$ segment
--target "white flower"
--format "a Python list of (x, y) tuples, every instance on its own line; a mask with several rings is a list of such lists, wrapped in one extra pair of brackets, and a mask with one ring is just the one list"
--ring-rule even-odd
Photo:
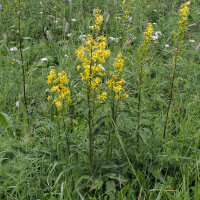
[(190, 5), (191, 1), (189, 1), (185, 3), (188, 5)]
[(88, 36), (84, 34), (85, 35), (80, 35), (79, 38), (80, 39), (86, 38)]
[(153, 23), (153, 25), (156, 25), (156, 23)]
[(50, 92), (50, 89), (46, 89), (45, 91), (46, 93)]
[(16, 101), (16, 107), (19, 107), (19, 101)]
[(12, 47), (14, 48), (10, 48), (10, 51), (15, 52), (13, 51), (18, 51), (18, 48), (16, 47)]
[(41, 9), (42, 8), (44, 8), (44, 6), (43, 2), (40, 2)]
[(160, 35), (161, 36), (163, 34), (159, 31), (158, 31), (154, 33), (157, 37), (158, 36)]
[(170, 46), (167, 44), (164, 46), (167, 48)]
[(115, 19), (119, 19), (120, 21), (121, 17), (117, 16), (116, 16)]
[(189, 42), (194, 43), (196, 41), (194, 40), (189, 40)]
[(70, 33), (66, 35), (69, 37), (73, 35)]
[(66, 53), (65, 56), (66, 58), (70, 58), (69, 57)]
[(153, 11), (157, 13), (157, 10), (153, 10)]
[(113, 41), (117, 42), (119, 39), (120, 38), (109, 37), (110, 40)]
[(78, 21), (74, 18), (70, 20), (74, 22), (76, 21)]
[(157, 31), (157, 33), (156, 31), (152, 37), (152, 40), (158, 40), (159, 38), (162, 34), (160, 31)]
[(160, 37), (157, 35), (153, 35), (152, 38), (152, 40), (156, 40)]
[(126, 16), (128, 21), (130, 22), (132, 19), (132, 17), (128, 16)]
[(41, 61), (48, 61), (48, 59), (46, 58), (42, 58)]

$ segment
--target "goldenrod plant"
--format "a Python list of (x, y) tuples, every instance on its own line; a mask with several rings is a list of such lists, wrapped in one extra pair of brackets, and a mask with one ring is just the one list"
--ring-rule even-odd
[(110, 160), (112, 156), (112, 150), (113, 136), (117, 134), (116, 126), (117, 124), (118, 110), (120, 107), (122, 97), (123, 98), (128, 98), (129, 95), (126, 93), (123, 87), (125, 83), (125, 81), (123, 77), (122, 78), (122, 74), (124, 67), (124, 61), (122, 53), (119, 53), (117, 57), (116, 57), (111, 70), (109, 72), (107, 84), (110, 101), (111, 121), (111, 129), (109, 132), (108, 141), (107, 158)]
[[(106, 37), (102, 36), (97, 36), (95, 39), (92, 35), (88, 34), (87, 39), (84, 44), (84, 45), (79, 47), (75, 52), (81, 63), (81, 65), (78, 65), (77, 70), (80, 70), (80, 74), (84, 83), (87, 104), (88, 110), (88, 114), (87, 118), (88, 122), (89, 149), (89, 170), (91, 177), (93, 173), (93, 122), (94, 118), (95, 104), (100, 101), (104, 101), (107, 97), (106, 91), (101, 92), (102, 84), (102, 78), (106, 75), (104, 71), (105, 70), (103, 66), (106, 58), (110, 57), (110, 50), (107, 49)], [(91, 27), (94, 31), (99, 31), (101, 24), (103, 20), (103, 16), (99, 14), (101, 11), (97, 8), (95, 16), (95, 25)]]
[(188, 5), (191, 3), (189, 2), (182, 4), (179, 11), (179, 17), (178, 28), (175, 32), (174, 30), (174, 42), (175, 54), (173, 57), (173, 69), (172, 74), (171, 85), (169, 101), (167, 109), (165, 121), (164, 126), (163, 139), (165, 139), (166, 135), (167, 125), (169, 113), (173, 98), (174, 92), (174, 86), (175, 74), (177, 66), (177, 63), (184, 49), (183, 45), (184, 43), (184, 38), (187, 31), (189, 9)]
[(138, 94), (137, 111), (137, 121), (138, 119), (137, 128), (136, 139), (137, 147), (139, 147), (139, 139), (140, 137), (139, 132), (141, 124), (141, 114), (142, 100), (143, 84), (145, 76), (145, 70), (144, 70), (147, 58), (148, 58), (148, 49), (151, 43), (153, 32), (153, 27), (152, 23), (148, 23), (148, 25), (147, 29), (144, 33), (144, 40), (142, 44), (141, 44), (137, 50), (138, 56), (138, 79), (139, 77), (138, 84)]

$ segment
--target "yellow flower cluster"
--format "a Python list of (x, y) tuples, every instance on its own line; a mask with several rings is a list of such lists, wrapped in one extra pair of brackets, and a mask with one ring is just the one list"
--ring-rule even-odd
[(94, 89), (98, 87), (102, 87), (102, 83), (101, 77), (106, 75), (104, 71), (105, 70), (101, 64), (105, 64), (105, 59), (109, 57), (110, 55), (110, 50), (106, 50), (107, 46), (106, 38), (102, 36), (97, 37), (97, 39), (94, 39), (91, 35), (87, 35), (87, 40), (84, 45), (85, 46), (80, 46), (75, 52), (78, 58), (80, 59), (82, 67), (80, 66), (77, 67), (78, 70), (83, 69), (83, 70), (80, 74), (83, 80), (85, 80), (90, 89), (94, 90)]
[[(63, 107), (64, 100), (67, 100), (68, 105), (69, 104), (71, 103), (70, 92), (69, 88), (65, 86), (69, 81), (67, 77), (67, 74), (63, 71), (60, 73), (55, 73), (57, 72), (53, 69), (52, 69), (49, 74), (47, 81), (48, 86), (49, 85), (53, 85), (52, 86), (50, 90), (50, 93), (53, 93), (53, 102), (51, 103), (55, 104), (59, 112)], [(49, 95), (48, 100), (51, 98)]]
[(103, 17), (101, 14), (100, 16), (101, 10), (97, 9), (96, 10), (95, 13), (96, 11), (95, 18), (95, 25), (90, 27), (91, 29), (96, 30), (100, 30), (100, 27), (103, 21)]
[(99, 100), (101, 100), (101, 103), (107, 99), (107, 92), (103, 92), (102, 94), (98, 96)]
[(179, 15), (180, 19), (178, 23), (178, 34), (179, 40), (183, 39), (185, 31), (184, 31), (186, 27), (187, 23), (188, 16), (189, 10), (189, 8), (186, 2), (185, 4), (181, 5), (180, 12), (179, 10)]
[[(107, 81), (108, 87), (110, 90), (114, 91), (116, 101), (117, 100), (118, 100), (120, 96), (118, 95), (120, 95), (122, 90), (122, 86), (125, 82), (126, 81), (122, 78), (120, 78), (121, 72), (123, 71), (124, 63), (124, 58), (123, 60), (122, 55), (120, 52), (117, 57), (116, 59), (115, 57), (115, 63), (114, 61), (113, 65), (115, 69), (116, 70), (110, 71), (110, 74), (111, 78)], [(128, 98), (128, 94), (124, 94), (126, 95), (122, 95), (126, 98)]]
[(144, 33), (144, 40), (142, 44), (140, 46), (137, 51), (138, 51), (139, 56), (142, 58), (146, 52), (148, 47), (150, 44), (152, 39), (153, 31), (154, 31), (153, 28), (152, 23), (148, 23), (148, 25), (147, 29)]
[(153, 29), (152, 23), (148, 23), (147, 31), (144, 32), (144, 37), (146, 42), (149, 43), (150, 43), (152, 39)]
[(126, 3), (128, 2), (132, 2), (135, 0), (123, 0), (122, 5), (123, 14), (122, 18), (124, 19), (128, 19), (128, 17), (130, 13), (131, 10), (133, 10), (133, 6), (128, 5), (127, 7)]

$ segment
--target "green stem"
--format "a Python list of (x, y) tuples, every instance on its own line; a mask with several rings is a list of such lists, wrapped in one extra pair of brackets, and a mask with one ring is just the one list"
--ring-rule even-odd
[(93, 139), (92, 124), (92, 114), (91, 109), (90, 94), (90, 85), (88, 88), (87, 95), (88, 111), (88, 120), (89, 136), (89, 171), (91, 176), (92, 176), (93, 170), (92, 171), (93, 165)]
[(139, 81), (139, 85), (138, 100), (138, 112), (137, 116), (138, 118), (137, 133), (136, 138), (137, 150), (139, 147), (139, 131), (140, 127), (141, 111), (141, 106), (142, 96), (141, 98), (142, 92), (142, 82), (143, 78), (142, 80), (143, 70), (142, 63), (140, 63), (140, 68)]
[[(91, 177), (93, 173), (93, 129), (92, 131), (93, 126), (93, 122), (92, 111), (93, 111), (91, 107), (91, 77), (89, 80), (89, 83), (87, 87), (87, 97), (88, 113), (88, 120), (89, 136), (89, 171)], [(90, 62), (90, 69), (89, 78), (91, 75), (91, 68), (92, 64)], [(92, 58), (92, 49), (91, 47), (90, 57)]]
[(174, 83), (175, 77), (175, 73), (177, 65), (178, 52), (179, 48), (179, 44), (178, 42), (177, 47), (176, 54), (174, 58), (174, 66), (172, 75), (171, 86), (170, 94), (170, 98), (167, 110), (165, 122), (163, 135), (163, 139), (165, 140), (167, 127), (168, 117), (172, 101), (173, 97)]
[(24, 62), (23, 51), (22, 42), (23, 44), (21, 33), (21, 1), (19, 0), (19, 10), (18, 21), (19, 37), (20, 53), (21, 65), (22, 69), (23, 85), (23, 89), (24, 99), (24, 103), (26, 111), (26, 116), (27, 114), (26, 120), (27, 118), (28, 130), (29, 128), (29, 124), (30, 126), (29, 119), (28, 108), (27, 104), (26, 91), (26, 80), (25, 67)]

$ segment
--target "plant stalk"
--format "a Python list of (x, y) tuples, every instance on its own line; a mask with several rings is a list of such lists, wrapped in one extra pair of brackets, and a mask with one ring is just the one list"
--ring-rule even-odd
[(29, 124), (30, 126), (29, 119), (28, 108), (27, 104), (26, 91), (26, 80), (25, 67), (24, 62), (23, 51), (22, 42), (23, 44), (21, 33), (21, 0), (19, 0), (19, 10), (18, 21), (19, 37), (20, 52), (21, 66), (22, 70), (23, 84), (23, 89), (24, 99), (24, 103), (26, 111), (27, 117), (26, 116), (28, 127), (29, 130)]
[(175, 77), (175, 73), (177, 65), (178, 52), (179, 48), (179, 44), (177, 44), (177, 48), (175, 57), (174, 58), (174, 66), (172, 75), (171, 86), (170, 94), (170, 98), (167, 110), (165, 122), (164, 127), (163, 138), (165, 141), (167, 127), (168, 117), (172, 101), (173, 97), (174, 83)]

